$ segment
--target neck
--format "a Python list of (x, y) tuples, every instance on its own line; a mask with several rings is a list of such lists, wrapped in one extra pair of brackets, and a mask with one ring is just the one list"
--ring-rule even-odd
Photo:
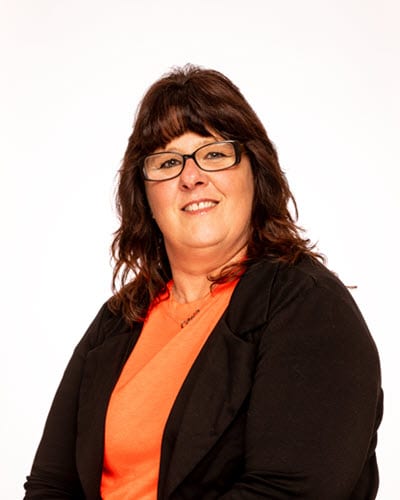
[(175, 301), (183, 303), (192, 302), (205, 297), (210, 291), (210, 277), (218, 276), (222, 269), (227, 266), (243, 259), (246, 254), (246, 245), (228, 257), (229, 258), (211, 259), (203, 254), (201, 257), (193, 252), (186, 252), (186, 255), (190, 254), (190, 258), (174, 258), (174, 256), (169, 254), (169, 258), (174, 284), (173, 292)]

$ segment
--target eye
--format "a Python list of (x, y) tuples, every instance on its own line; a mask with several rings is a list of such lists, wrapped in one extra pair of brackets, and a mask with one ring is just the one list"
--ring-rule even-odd
[(209, 151), (205, 156), (204, 158), (209, 160), (222, 158), (226, 157), (226, 155), (224, 151), (216, 150), (212, 150), (214, 151)]
[(219, 167), (231, 162), (235, 155), (235, 150), (233, 144), (229, 142), (220, 142), (222, 143), (209, 144), (199, 150), (199, 160), (207, 165), (208, 163), (211, 167), (216, 164)]
[(182, 162), (178, 158), (174, 157), (166, 159), (164, 161), (160, 161), (157, 167), (159, 169), (167, 169), (171, 168), (178, 167), (180, 166)]
[(182, 158), (177, 155), (175, 155), (168, 153), (158, 153), (160, 154), (149, 155), (146, 159), (146, 168), (153, 171), (158, 170), (165, 170), (169, 169), (178, 168), (182, 165)]

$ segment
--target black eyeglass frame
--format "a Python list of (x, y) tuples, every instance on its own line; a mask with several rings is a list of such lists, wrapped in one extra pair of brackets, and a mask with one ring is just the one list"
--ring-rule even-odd
[[(167, 181), (173, 179), (177, 177), (182, 173), (188, 159), (193, 159), (197, 167), (206, 172), (214, 172), (226, 170), (231, 168), (238, 164), (241, 160), (241, 156), (243, 149), (243, 145), (239, 141), (233, 140), (225, 140), (223, 141), (217, 141), (203, 145), (198, 148), (190, 154), (183, 154), (176, 152), (171, 151), (171, 153), (175, 154), (182, 157), (182, 165), (179, 173), (175, 174), (174, 176), (163, 179), (150, 179), (146, 177), (145, 166), (145, 162), (147, 158), (158, 155), (167, 153), (169, 152), (164, 152), (152, 153), (143, 157), (142, 162), (142, 169), (141, 169), (144, 180), (148, 182), (162, 182)], [(200, 150), (206, 147), (212, 146), (213, 145), (224, 144), (227, 143), (231, 143), (234, 147), (235, 155), (235, 159), (233, 164), (227, 167), (216, 169), (207, 169), (201, 166), (196, 159), (195, 154)]]

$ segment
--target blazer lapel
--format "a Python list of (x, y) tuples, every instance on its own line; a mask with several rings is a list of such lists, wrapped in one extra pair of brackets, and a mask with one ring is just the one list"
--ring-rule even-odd
[(213, 446), (232, 420), (245, 400), (251, 386), (252, 370), (255, 352), (254, 346), (235, 337), (228, 328), (225, 321), (221, 320), (204, 347), (192, 368), (181, 390), (168, 420), (163, 441), (164, 447), (161, 460), (167, 468), (164, 478), (161, 469), (159, 487), (161, 493), (165, 479), (165, 493), (159, 497), (167, 499), (169, 495)]
[[(253, 372), (257, 350), (257, 333), (260, 325), (266, 322), (269, 291), (275, 271), (269, 268), (267, 273), (259, 273), (253, 268), (245, 274), (235, 290), (230, 305), (205, 344), (183, 385), (169, 417), (164, 434), (159, 481), (159, 498), (167, 498), (215, 444), (232, 421), (245, 401), (251, 389)], [(260, 285), (264, 288), (265, 293), (260, 294)]]
[(85, 494), (86, 499), (100, 499), (100, 485), (102, 469), (104, 442), (105, 420), (109, 399), (113, 389), (125, 362), (138, 338), (141, 329), (140, 325), (132, 330), (127, 325), (113, 324), (111, 328), (119, 334), (112, 334), (100, 345), (96, 347), (88, 353), (80, 394), (80, 401), (77, 428), (77, 467)]

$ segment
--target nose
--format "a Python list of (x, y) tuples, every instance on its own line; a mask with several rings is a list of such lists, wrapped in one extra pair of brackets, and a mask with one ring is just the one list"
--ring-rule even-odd
[(207, 184), (208, 180), (207, 173), (201, 170), (196, 164), (193, 158), (187, 158), (185, 164), (184, 168), (179, 178), (180, 183), (180, 187), (185, 190), (192, 190), (197, 186)]

